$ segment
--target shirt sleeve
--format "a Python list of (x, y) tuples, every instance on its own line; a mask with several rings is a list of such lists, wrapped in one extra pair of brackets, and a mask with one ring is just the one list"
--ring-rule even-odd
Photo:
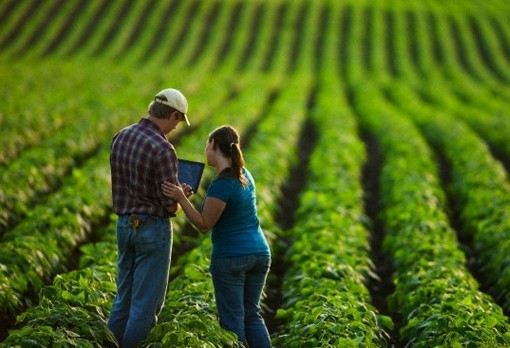
[(208, 188), (206, 197), (214, 197), (219, 199), (225, 202), (227, 202), (231, 194), (231, 189), (230, 185), (228, 185), (227, 181), (222, 179), (218, 179), (220, 180), (214, 180), (210, 185)]
[(178, 179), (178, 164), (177, 157), (175, 151), (172, 147), (160, 152), (156, 159), (157, 162), (155, 166), (155, 178), (156, 190), (158, 198), (161, 204), (166, 207), (176, 203), (174, 200), (164, 195), (161, 188), (161, 184), (165, 181), (169, 182), (176, 185), (180, 185)]

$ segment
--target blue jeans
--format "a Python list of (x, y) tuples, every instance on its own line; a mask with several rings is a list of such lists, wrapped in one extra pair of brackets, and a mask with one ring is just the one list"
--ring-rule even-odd
[(108, 327), (113, 333), (122, 348), (135, 346), (146, 339), (151, 329), (157, 323), (157, 316), (162, 309), (168, 283), (172, 242), (172, 231), (171, 224), (168, 218), (161, 218), (143, 214), (137, 214), (141, 225), (135, 228), (130, 221), (129, 216), (124, 215), (119, 217), (117, 224), (118, 263), (117, 288), (117, 293), (113, 303), (108, 322)]
[(261, 347), (271, 347), (270, 337), (260, 312), (260, 299), (270, 267), (271, 261), (270, 256), (258, 255), (248, 255), (239, 257), (225, 258), (215, 258), (211, 259), (210, 271), (212, 276), (215, 292), (215, 298), (221, 327), (237, 334), (239, 340), (247, 342), (250, 348)]

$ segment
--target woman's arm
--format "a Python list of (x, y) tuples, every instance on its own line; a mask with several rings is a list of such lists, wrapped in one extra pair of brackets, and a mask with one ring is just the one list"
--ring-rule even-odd
[(166, 182), (162, 184), (162, 190), (165, 195), (176, 200), (180, 205), (186, 216), (192, 225), (193, 224), (199, 231), (206, 232), (214, 226), (218, 220), (226, 206), (226, 202), (214, 197), (207, 197), (204, 203), (203, 211), (201, 212), (197, 211), (196, 209), (188, 199), (180, 186)]

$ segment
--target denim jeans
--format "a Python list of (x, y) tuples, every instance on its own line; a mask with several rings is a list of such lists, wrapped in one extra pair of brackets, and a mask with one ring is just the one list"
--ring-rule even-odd
[(260, 300), (271, 262), (270, 256), (258, 255), (248, 255), (239, 257), (225, 258), (212, 258), (210, 268), (214, 286), (216, 303), (221, 327), (237, 334), (239, 340), (247, 342), (250, 348), (261, 347), (271, 347), (270, 337), (260, 312)]
[(171, 224), (168, 218), (161, 218), (143, 214), (138, 214), (141, 225), (135, 228), (131, 224), (129, 216), (119, 216), (117, 227), (118, 260), (117, 293), (113, 303), (108, 322), (108, 327), (116, 337), (121, 347), (134, 347), (141, 342), (146, 339), (151, 329), (157, 323), (157, 316), (162, 308), (168, 283), (172, 242), (172, 231)]

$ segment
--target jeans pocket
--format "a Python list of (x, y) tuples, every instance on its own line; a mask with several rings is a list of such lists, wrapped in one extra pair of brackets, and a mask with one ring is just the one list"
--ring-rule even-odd
[(231, 258), (214, 258), (211, 260), (211, 264), (209, 268), (210, 273), (214, 275), (221, 275), (225, 276), (232, 275), (237, 276), (241, 274), (246, 271), (248, 267), (246, 257), (233, 257)]
[(146, 254), (151, 253), (157, 250), (159, 244), (161, 246), (161, 239), (154, 226), (143, 226), (138, 229), (134, 238), (135, 246), (138, 253)]
[(246, 272), (248, 271), (255, 265), (256, 261), (256, 255), (245, 255), (247, 256), (242, 256), (229, 258), (225, 259), (228, 267), (228, 270), (234, 273), (242, 272)]

